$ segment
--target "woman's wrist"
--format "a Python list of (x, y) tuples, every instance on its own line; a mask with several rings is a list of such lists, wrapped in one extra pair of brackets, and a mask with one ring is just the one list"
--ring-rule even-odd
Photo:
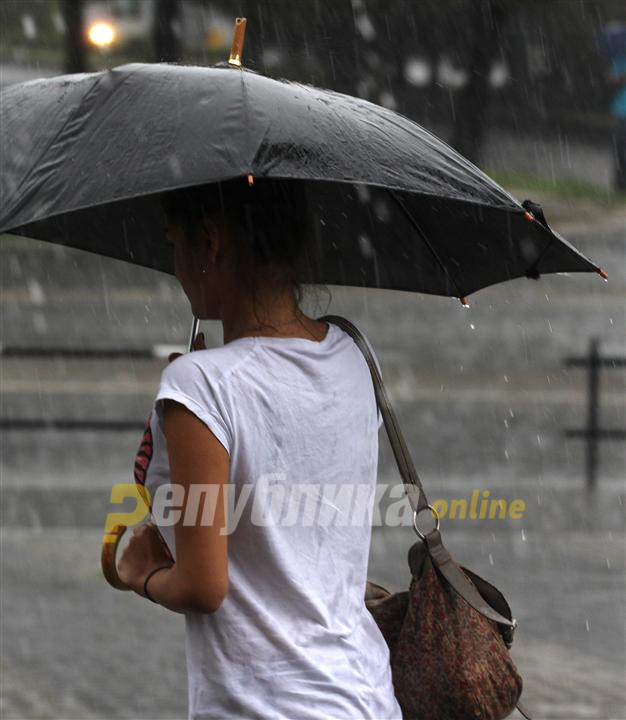
[(154, 575), (160, 571), (164, 570), (168, 570), (172, 567), (169, 565), (163, 565), (152, 570), (146, 577), (143, 584), (143, 594), (146, 598), (155, 603), (157, 602), (150, 594), (148, 588), (148, 582)]

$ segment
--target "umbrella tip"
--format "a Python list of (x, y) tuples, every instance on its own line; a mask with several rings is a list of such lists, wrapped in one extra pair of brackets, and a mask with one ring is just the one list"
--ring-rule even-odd
[(463, 307), (469, 308), (470, 306), (468, 302), (466, 297), (460, 297), (459, 299)]
[(247, 21), (245, 17), (237, 17), (235, 20), (234, 34), (228, 64), (235, 67), (241, 67), (241, 56), (242, 58), (246, 26)]
[(595, 271), (606, 281), (608, 281), (608, 273), (604, 270), (600, 268), (599, 268)]

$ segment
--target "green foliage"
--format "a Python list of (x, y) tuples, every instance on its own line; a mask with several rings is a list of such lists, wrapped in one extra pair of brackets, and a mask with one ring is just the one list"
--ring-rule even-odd
[(594, 185), (573, 179), (561, 178), (548, 178), (526, 173), (519, 173), (492, 171), (487, 167), (486, 172), (499, 184), (507, 190), (512, 191), (521, 188), (543, 195), (548, 195), (569, 200), (578, 199), (585, 199), (604, 206), (616, 207), (621, 205), (626, 207), (626, 192), (618, 192), (610, 190), (604, 190)]

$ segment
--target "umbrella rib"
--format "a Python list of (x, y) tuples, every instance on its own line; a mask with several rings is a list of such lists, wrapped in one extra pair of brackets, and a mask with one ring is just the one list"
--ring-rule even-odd
[(423, 231), (407, 208), (404, 203), (391, 189), (387, 188), (387, 192), (398, 206), (414, 228), (431, 253), (435, 260), (441, 268), (445, 276), (450, 279), (457, 291), (459, 298), (463, 297), (463, 294), (460, 290), (458, 285), (448, 269), (438, 255)]

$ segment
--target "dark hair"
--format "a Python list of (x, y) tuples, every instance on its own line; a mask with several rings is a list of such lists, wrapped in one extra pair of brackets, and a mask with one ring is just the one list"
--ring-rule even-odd
[(275, 271), (274, 280), (293, 289), (299, 305), (303, 292), (302, 283), (306, 281), (306, 259), (309, 235), (308, 212), (305, 188), (301, 181), (277, 179), (255, 178), (251, 183), (244, 176), (235, 179), (174, 190), (161, 194), (161, 205), (168, 220), (182, 228), (188, 240), (192, 238), (195, 230), (202, 217), (220, 213), (233, 229), (238, 242), (236, 255), (243, 282), (255, 289), (260, 268)]

